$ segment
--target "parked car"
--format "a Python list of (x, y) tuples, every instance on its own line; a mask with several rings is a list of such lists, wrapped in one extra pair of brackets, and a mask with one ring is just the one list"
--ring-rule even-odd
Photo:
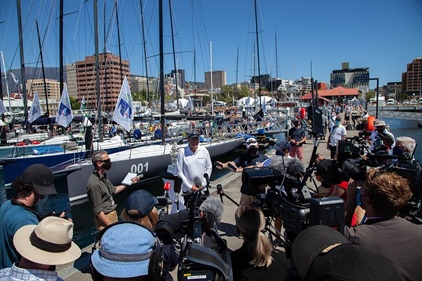
[(395, 100), (390, 98), (390, 99), (387, 100), (386, 105), (395, 105), (396, 104)]

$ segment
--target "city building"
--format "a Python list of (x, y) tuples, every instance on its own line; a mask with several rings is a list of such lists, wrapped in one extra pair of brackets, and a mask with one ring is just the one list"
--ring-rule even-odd
[(369, 80), (370, 76), (369, 72), (369, 68), (366, 67), (362, 68), (357, 68), (353, 69), (349, 68), (349, 62), (343, 62), (341, 70), (333, 70), (330, 76), (330, 84), (332, 88), (340, 87), (351, 88), (355, 88), (361, 86), (369, 86)]
[[(130, 77), (131, 92), (133, 93), (140, 92), (143, 90), (147, 91), (147, 77), (138, 75), (131, 74)], [(150, 93), (156, 93), (157, 91), (158, 83), (158, 79), (154, 77), (148, 77), (148, 86)]]
[[(211, 71), (207, 72), (205, 72), (205, 88), (208, 89), (212, 89), (210, 88), (217, 89), (221, 89), (222, 87), (223, 86), (227, 84), (226, 81), (226, 72), (224, 71), (212, 71), (212, 75), (211, 74)], [(212, 76), (212, 85), (211, 84), (211, 76)]]
[[(35, 92), (37, 92), (40, 99), (40, 100), (44, 98), (45, 100), (45, 94), (44, 79), (28, 79), (26, 85), (26, 89), (28, 89), (27, 95), (31, 98), (33, 97)], [(46, 88), (47, 92), (47, 96), (48, 98), (60, 100), (60, 84), (57, 80), (49, 79), (45, 79)]]
[(417, 57), (419, 58), (415, 58), (412, 62), (407, 65), (407, 71), (402, 74), (402, 83), (403, 89), (407, 94), (416, 95), (421, 95), (422, 91), (422, 57)]
[(80, 100), (78, 97), (77, 78), (76, 68), (76, 64), (74, 63), (72, 63), (65, 66), (66, 72), (66, 78), (68, 91), (69, 97), (72, 97), (81, 102), (82, 98)]
[[(130, 68), (129, 61), (123, 59), (121, 67), (119, 57), (111, 53), (100, 53), (99, 57), (100, 94), (102, 109), (107, 112), (112, 112), (115, 108), (123, 81), (124, 77), (128, 77), (128, 81), (130, 84)], [(84, 61), (76, 61), (76, 67), (78, 98), (80, 100), (85, 99), (86, 109), (97, 109), (97, 98), (95, 60), (95, 56), (86, 56)]]

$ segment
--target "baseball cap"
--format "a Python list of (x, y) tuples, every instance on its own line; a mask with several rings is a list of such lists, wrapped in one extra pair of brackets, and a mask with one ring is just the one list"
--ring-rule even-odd
[(310, 227), (299, 233), (294, 242), (292, 248), (292, 258), (300, 276), (305, 280), (337, 280), (341, 281), (376, 280), (404, 280), (391, 260), (377, 253), (358, 245), (349, 242), (348, 239), (339, 232), (330, 227), (323, 225), (317, 225)]
[(200, 134), (196, 131), (192, 131), (188, 133), (188, 139), (191, 138), (199, 138), (200, 136)]
[(77, 259), (81, 256), (81, 249), (72, 241), (73, 235), (73, 223), (65, 219), (52, 216), (49, 216), (40, 221), (39, 225), (27, 225), (20, 228), (13, 237), (13, 242), (15, 247), (19, 254), (28, 260), (39, 264), (48, 265), (57, 265), (69, 263)]
[(54, 178), (53, 174), (49, 168), (43, 164), (33, 164), (25, 169), (22, 174), (21, 177), (25, 180), (32, 183), (35, 189), (39, 194), (44, 196), (53, 194), (57, 194), (54, 184)]
[(382, 126), (386, 126), (386, 123), (384, 121), (377, 119), (374, 121), (374, 126), (377, 127)]
[(155, 248), (156, 240), (152, 232), (141, 225), (129, 222), (124, 222), (113, 225), (104, 231), (100, 241), (101, 248), (94, 251), (91, 257), (91, 261), (95, 269), (102, 275), (115, 278), (129, 278), (148, 275), (149, 262), (152, 254)]
[(125, 210), (128, 215), (132, 217), (133, 217), (133, 215), (128, 213), (129, 210), (134, 210), (138, 211), (140, 215), (139, 217), (143, 217), (147, 216), (158, 203), (158, 199), (145, 190), (139, 190), (132, 192), (126, 200), (125, 205)]
[(255, 138), (248, 138), (246, 141), (246, 147), (248, 150), (251, 146), (255, 145), (253, 146), (258, 146), (257, 141)]

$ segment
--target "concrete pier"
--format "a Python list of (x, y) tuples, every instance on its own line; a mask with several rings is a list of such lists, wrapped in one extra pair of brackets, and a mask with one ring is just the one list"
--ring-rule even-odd
[[(70, 281), (79, 281), (92, 280), (89, 270), (89, 262), (92, 250), (92, 244), (84, 249), (81, 257), (73, 263), (59, 266), (57, 270), (62, 279)], [(239, 249), (243, 241), (237, 235), (235, 225), (234, 216), (237, 206), (231, 202), (227, 198), (223, 197), (224, 203), (224, 212), (223, 219), (219, 226), (220, 234), (222, 238), (226, 240), (230, 249), (234, 250)], [(241, 173), (230, 173), (213, 182), (212, 185), (221, 184), (225, 193), (237, 202), (241, 201), (240, 200)], [(307, 167), (309, 163), (314, 145), (313, 140), (309, 139), (303, 146), (305, 167)], [(330, 154), (326, 147), (327, 140), (320, 140), (317, 152), (321, 154), (326, 158), (329, 158)], [(357, 135), (359, 131), (348, 131), (347, 134), (349, 138)], [(172, 274), (175, 280), (177, 280), (177, 269), (172, 272)], [(211, 196), (219, 196), (214, 188), (211, 192)], [(270, 158), (274, 155), (274, 151), (267, 154)], [(310, 186), (314, 186), (310, 182)]]

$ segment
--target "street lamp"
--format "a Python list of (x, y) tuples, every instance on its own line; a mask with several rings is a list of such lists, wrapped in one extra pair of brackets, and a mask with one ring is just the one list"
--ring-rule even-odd
[(379, 78), (370, 78), (367, 80), (376, 80), (376, 86), (377, 84), (376, 89), (376, 114), (375, 116), (377, 120), (378, 118), (378, 114), (379, 98)]

